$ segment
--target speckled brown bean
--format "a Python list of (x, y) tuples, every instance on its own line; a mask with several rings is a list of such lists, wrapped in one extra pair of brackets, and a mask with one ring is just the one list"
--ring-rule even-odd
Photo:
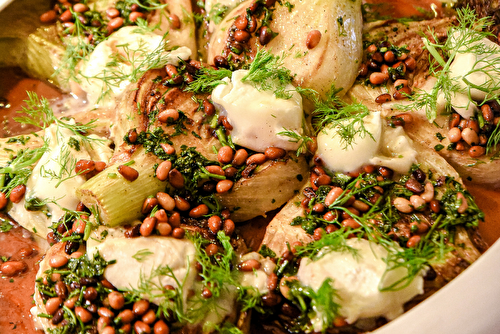
[(389, 63), (393, 63), (394, 62), (396, 58), (394, 53), (393, 52), (389, 50), (384, 53), (384, 60)]
[(168, 178), (169, 182), (174, 188), (179, 189), (183, 188), (184, 186), (184, 178), (182, 174), (176, 169), (175, 168), (170, 170)]
[(54, 289), (58, 297), (64, 300), (68, 297), (68, 289), (66, 285), (63, 281), (59, 281), (55, 284)]
[(245, 272), (249, 272), (260, 269), (261, 268), (261, 264), (258, 260), (254, 259), (250, 259), (243, 262), (241, 262), (238, 266), (240, 270)]
[(429, 204), (431, 210), (435, 213), (439, 213), (441, 208), (440, 202), (439, 201), (434, 199), (435, 200), (431, 200)]
[(380, 95), (375, 98), (375, 102), (380, 104), (388, 102), (392, 99), (390, 94), (386, 93)]
[(82, 3), (77, 3), (73, 5), (73, 10), (78, 13), (82, 13), (88, 11), (89, 9), (90, 8), (86, 5)]
[(367, 53), (373, 53), (377, 51), (377, 46), (374, 44), (372, 44), (368, 46), (366, 50)]
[(396, 100), (401, 100), (407, 98), (411, 95), (411, 90), (409, 87), (405, 86), (396, 91), (393, 95), (393, 98)]
[(40, 18), (40, 22), (44, 24), (54, 23), (57, 19), (57, 14), (55, 10), (49, 10), (41, 15)]
[(140, 227), (140, 231), (141, 235), (145, 237), (151, 235), (155, 227), (156, 227), (156, 223), (157, 221), (155, 217), (146, 217)]
[(413, 248), (417, 246), (421, 239), (422, 238), (418, 235), (414, 235), (410, 237), (406, 244), (408, 248)]
[(452, 113), (450, 117), (449, 126), (451, 128), (460, 126), (459, 125), (461, 120), (461, 116), (457, 113)]
[(415, 59), (413, 57), (409, 57), (405, 59), (404, 62), (405, 65), (407, 70), (411, 72), (411, 71), (415, 70), (417, 64)]
[(175, 153), (175, 148), (171, 145), (167, 143), (161, 143), (160, 146), (165, 153), (171, 155)]
[(316, 30), (311, 30), (308, 34), (306, 38), (306, 45), (308, 49), (312, 49), (316, 47), (319, 43), (321, 39), (322, 35), (320, 31)]
[(148, 214), (152, 211), (154, 207), (158, 205), (158, 200), (155, 198), (150, 198), (152, 197), (148, 198), (144, 201), (141, 212), (144, 214)]
[(0, 271), (2, 275), (11, 277), (19, 274), (25, 270), (26, 266), (23, 262), (19, 261), (8, 261), (3, 263), (2, 263), (0, 267)]
[[(103, 334), (105, 330), (105, 328), (109, 327), (110, 324), (111, 326), (112, 321), (110, 317), (108, 317), (100, 316), (98, 320), (97, 321), (97, 330), (99, 334)], [(112, 317), (114, 317), (114, 314), (112, 314)], [(112, 326), (111, 328), (113, 328)]]
[(277, 289), (278, 285), (278, 278), (277, 274), (273, 272), (273, 273), (270, 274), (267, 279), (266, 284), (269, 291), (273, 291)]
[(369, 79), (371, 84), (372, 83), (374, 85), (379, 85), (385, 83), (389, 79), (389, 75), (385, 73), (379, 72), (374, 72), (370, 75)]
[(103, 328), (101, 333), (99, 334), (115, 334), (116, 332), (114, 327), (110, 326), (107, 326)]
[(215, 244), (210, 244), (206, 246), (205, 251), (206, 252), (208, 256), (212, 256), (216, 254), (218, 251), (218, 246)]
[(62, 267), (67, 264), (68, 260), (65, 256), (61, 255), (53, 255), (49, 260), (49, 265), (53, 268), (58, 268)]
[(472, 146), (469, 150), (469, 156), (473, 158), (477, 158), (482, 156), (484, 155), (486, 151), (484, 147), (480, 146)]
[(481, 112), (485, 121), (489, 122), (493, 122), (494, 120), (494, 114), (491, 108), (488, 104), (485, 104), (481, 106)]
[(230, 219), (226, 219), (223, 224), (223, 228), (224, 232), (227, 236), (231, 236), (233, 233), (235, 229), (235, 225), (233, 221)]
[(203, 216), (208, 214), (209, 213), (209, 209), (207, 205), (205, 204), (201, 204), (190, 210), (189, 215), (189, 217), (194, 218), (200, 218)]
[(480, 130), (478, 121), (473, 119), (469, 119), (467, 122), (467, 128), (471, 128), (473, 130), (477, 133), (479, 133)]
[(321, 203), (316, 203), (315, 205), (314, 203), (313, 209), (312, 207), (313, 212), (318, 213), (323, 213), (325, 210), (325, 206)]
[(343, 192), (342, 188), (338, 187), (333, 187), (327, 195), (325, 199), (325, 205), (328, 206), (332, 205), (335, 201)]
[(216, 215), (212, 215), (208, 220), (208, 226), (211, 232), (215, 234), (221, 229), (222, 225), (222, 221), (220, 217)]
[(264, 46), (265, 45), (267, 45), (272, 39), (273, 35), (273, 31), (268, 27), (263, 26), (263, 27), (260, 28), (259, 35), (259, 43)]
[(413, 208), (409, 200), (406, 199), (402, 197), (398, 197), (394, 199), (393, 204), (397, 210), (403, 213), (409, 213), (413, 212)]
[(462, 132), (462, 139), (470, 145), (472, 146), (477, 144), (479, 142), (479, 138), (477, 134), (472, 128), (466, 127)]
[(462, 138), (462, 134), (461, 130), (457, 127), (451, 127), (448, 133), (448, 140), (449, 138), (450, 142), (455, 143), (459, 142)]
[(249, 165), (254, 164), (259, 165), (264, 163), (267, 159), (264, 153), (257, 153), (252, 155), (246, 159), (246, 164)]
[(256, 16), (251, 16), (250, 19), (250, 21), (248, 22), (246, 30), (251, 33), (254, 33), (256, 31), (257, 27), (257, 21), (255, 17)]
[[(218, 55), (214, 57), (214, 65), (218, 68), (228, 68), (229, 66), (229, 62), (228, 64), (227, 58), (226, 58), (222, 56)], [(193, 79), (192, 82), (194, 79), (193, 77)]]
[(243, 43), (247, 42), (250, 38), (251, 37), (249, 33), (243, 30), (236, 30), (234, 33), (234, 38), (237, 42), (242, 43)]
[(174, 228), (172, 232), (172, 236), (177, 239), (181, 239), (183, 238), (185, 234), (185, 230), (183, 228), (177, 227), (178, 228)]
[(330, 225), (332, 224), (328, 225), (325, 228), (326, 233), (329, 234), (334, 232), (338, 230), (338, 228), (334, 225)]
[(75, 308), (75, 313), (76, 315), (83, 323), (87, 323), (91, 321), (92, 319), (93, 318), (91, 313), (83, 307), (78, 306), (76, 307)]
[(139, 18), (144, 19), (145, 19), (145, 14), (140, 12), (134, 11), (135, 12), (131, 12), (129, 16), (129, 20), (132, 22), (136, 22)]
[(99, 316), (103, 317), (110, 318), (114, 317), (114, 312), (112, 311), (108, 308), (104, 307), (100, 307), (97, 312)]
[(142, 299), (138, 301), (137, 301), (134, 303), (132, 308), (135, 315), (140, 316), (144, 315), (148, 310), (149, 308), (149, 301)]
[(410, 225), (412, 231), (415, 230), (417, 234), (422, 234), (428, 231), (429, 227), (429, 224), (423, 221), (419, 222), (412, 222)]
[(203, 109), (206, 115), (211, 116), (215, 114), (215, 107), (208, 99), (204, 99), (203, 102)]
[(232, 164), (235, 166), (241, 166), (244, 164), (248, 157), (248, 152), (244, 149), (240, 149), (236, 151), (234, 157), (232, 161)]
[(316, 241), (320, 240), (323, 236), (325, 234), (325, 230), (321, 228), (316, 228), (314, 231), (313, 235), (313, 239)]
[(241, 30), (245, 30), (246, 29), (248, 24), (248, 19), (247, 21), (246, 15), (239, 15), (235, 20), (234, 25), (235, 25), (237, 29)]
[(384, 74), (389, 75), (389, 66), (385, 64), (382, 64), (380, 67), (380, 72)]
[(170, 330), (168, 325), (162, 320), (160, 320), (156, 322), (153, 328), (154, 334), (169, 334)]
[(138, 171), (131, 167), (126, 165), (121, 165), (118, 167), (118, 171), (126, 180), (131, 182), (136, 180), (137, 179), (139, 175)]
[(7, 206), (8, 202), (8, 200), (5, 194), (6, 193), (0, 192), (0, 210), (2, 210)]
[(149, 334), (151, 333), (151, 329), (149, 325), (141, 321), (136, 321), (134, 324), (134, 329), (136, 334)]
[(109, 19), (112, 19), (118, 17), (120, 14), (119, 10), (115, 8), (109, 8), (107, 9), (106, 10), (106, 14)]
[(364, 202), (360, 200), (355, 200), (352, 205), (354, 208), (361, 212), (367, 212), (370, 208), (370, 206)]
[(65, 302), (64, 300), (64, 306), (68, 307), (69, 309), (73, 309), (75, 306), (76, 301), (78, 300), (78, 296), (75, 296), (71, 298), (66, 300)]
[(156, 226), (156, 228), (159, 234), (163, 236), (168, 236), (172, 232), (172, 228), (170, 224), (166, 222), (158, 222)]
[(26, 190), (26, 186), (24, 185), (18, 185), (12, 189), (9, 197), (10, 201), (17, 204), (18, 203), (22, 200), (25, 194)]
[(424, 190), (424, 186), (414, 178), (409, 178), (405, 183), (405, 188), (409, 190), (414, 193), (419, 194), (423, 192)]
[(124, 19), (121, 17), (117, 17), (112, 19), (108, 22), (108, 30), (109, 28), (112, 32), (113, 31), (117, 29), (118, 29), (123, 26), (124, 22)]
[(121, 330), (120, 334), (128, 334), (132, 333), (132, 325), (130, 324), (126, 324), (120, 327), (120, 332)]
[(359, 228), (361, 226), (355, 219), (351, 218), (347, 218), (342, 221), (342, 226), (353, 229)]
[(62, 13), (59, 18), (61, 22), (68, 22), (72, 21), (73, 17), (72, 12), (68, 9)]
[(179, 29), (181, 26), (181, 22), (179, 18), (176, 14), (170, 14), (169, 18), (170, 26), (174, 29)]
[(224, 193), (228, 192), (233, 186), (234, 182), (230, 180), (222, 180), (217, 183), (216, 188), (217, 193), (221, 194)]
[(171, 161), (167, 160), (159, 164), (159, 165), (156, 170), (156, 176), (159, 180), (164, 181), (168, 178), (168, 175), (171, 169), (172, 165)]
[(108, 294), (109, 305), (114, 309), (116, 310), (120, 310), (124, 306), (125, 302), (125, 299), (122, 293), (116, 291), (112, 291), (112, 292)]
[(223, 164), (228, 164), (233, 160), (234, 154), (234, 153), (231, 147), (229, 146), (224, 146), (219, 149), (217, 157), (219, 162)]
[(158, 114), (158, 119), (160, 122), (167, 123), (168, 121), (172, 121), (174, 122), (178, 120), (179, 118), (179, 114), (178, 110), (171, 108), (172, 109), (167, 109)]
[(117, 317), (120, 318), (122, 323), (127, 324), (125, 323), (130, 323), (134, 320), (135, 316), (133, 311), (129, 309), (125, 309), (118, 314)]
[(425, 209), (426, 205), (427, 202), (421, 197), (418, 195), (412, 195), (410, 198), (410, 202), (414, 209), (420, 211), (424, 209)]
[(174, 199), (167, 193), (162, 192), (158, 192), (156, 195), (156, 197), (161, 207), (167, 211), (173, 211), (175, 208), (176, 204)]
[(51, 315), (54, 315), (59, 308), (62, 304), (62, 299), (58, 297), (52, 297), (54, 298), (49, 298), (45, 304), (46, 312)]
[(168, 222), (172, 227), (173, 228), (179, 227), (180, 226), (181, 218), (180, 214), (178, 212), (174, 212), (169, 218)]
[(375, 52), (372, 56), (372, 60), (378, 63), (382, 63), (384, 60), (382, 53), (378, 52)]

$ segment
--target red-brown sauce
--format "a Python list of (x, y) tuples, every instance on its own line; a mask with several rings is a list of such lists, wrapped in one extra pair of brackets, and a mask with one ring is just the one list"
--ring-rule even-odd
[(434, 16), (431, 14), (435, 11), (438, 16), (442, 16), (442, 3), (438, 0), (363, 0), (363, 4), (369, 4), (368, 11), (376, 13), (379, 17), (384, 17), (388, 16), (395, 19), (399, 18), (416, 17), (423, 17)]
[[(0, 232), (0, 257), (4, 260), (20, 261), (24, 263), (26, 268), (21, 274), (10, 277), (2, 275), (0, 278), (0, 333), (29, 334), (40, 333), (35, 330), (34, 324), (30, 313), (30, 309), (33, 305), (34, 283), (39, 261), (42, 255), (31, 233), (20, 226), (16, 223), (12, 223), (14, 228), (7, 232)], [(1, 214), (0, 219), (8, 219), (5, 215)]]

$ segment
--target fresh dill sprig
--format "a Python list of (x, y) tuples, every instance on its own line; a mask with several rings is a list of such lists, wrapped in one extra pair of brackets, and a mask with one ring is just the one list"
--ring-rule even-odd
[(321, 258), (325, 255), (330, 252), (350, 252), (353, 256), (357, 256), (357, 249), (347, 245), (346, 241), (349, 235), (354, 234), (361, 231), (361, 229), (347, 229), (343, 227), (340, 229), (328, 234), (323, 235), (321, 239), (310, 243), (303, 246), (296, 247), (296, 256), (301, 257), (306, 257), (310, 258), (315, 261)]
[(13, 118), (16, 122), (33, 125), (44, 129), (48, 128), (51, 124), (55, 123), (58, 127), (68, 129), (77, 137), (82, 141), (87, 142), (94, 140), (100, 140), (87, 137), (84, 134), (93, 129), (97, 120), (94, 119), (85, 124), (75, 123), (63, 118), (60, 119), (55, 116), (48, 100), (44, 97), (40, 98), (36, 93), (27, 91), (28, 99), (24, 101), (28, 106), (22, 108), (18, 113), (26, 114), (26, 116), (17, 117)]
[(297, 87), (297, 91), (314, 103), (313, 120), (313, 126), (317, 129), (317, 132), (321, 131), (326, 128), (331, 128), (335, 129), (340, 138), (340, 143), (345, 150), (354, 143), (356, 137), (363, 138), (368, 135), (373, 139), (372, 134), (365, 128), (363, 119), (370, 113), (367, 107), (360, 103), (348, 104), (340, 99), (338, 95), (341, 89), (336, 89), (333, 84), (323, 100), (315, 90)]
[(292, 93), (287, 90), (287, 86), (292, 82), (292, 78), (291, 71), (284, 66), (284, 60), (287, 56), (284, 52), (280, 56), (276, 56), (269, 52), (263, 49), (259, 49), (248, 69), (249, 72), (242, 78), (242, 82), (246, 82), (252, 84), (257, 90), (273, 91), (276, 97), (282, 99), (289, 99), (292, 97)]
[[(411, 104), (399, 107), (406, 110), (424, 110), (428, 119), (432, 121), (437, 117), (438, 100), (443, 97), (446, 103), (447, 112), (454, 106), (453, 102), (455, 95), (460, 94), (467, 96), (469, 101), (467, 105), (461, 105), (455, 107), (467, 107), (471, 104), (481, 105), (489, 101), (499, 100), (498, 93), (500, 89), (500, 62), (498, 46), (485, 44), (483, 40), (497, 37), (485, 29), (492, 25), (493, 21), (487, 17), (479, 18), (473, 9), (466, 7), (457, 10), (457, 17), (458, 25), (450, 28), (448, 32), (448, 39), (444, 42), (439, 44), (437, 36), (429, 30), (430, 37), (423, 37), (423, 43), (430, 54), (429, 59), (430, 64), (429, 73), (437, 79), (431, 91), (417, 90), (411, 99)], [(471, 69), (458, 76), (454, 76), (451, 71), (453, 62), (462, 54), (470, 54), (475, 57)], [(487, 152), (500, 143), (500, 131), (497, 126), (489, 138), (487, 145)], [(480, 85), (475, 84), (469, 80), (478, 75), (484, 78), (485, 82)], [(478, 98), (478, 91), (483, 97), (475, 101), (473, 97)]]
[(289, 137), (289, 142), (298, 143), (299, 143), (299, 146), (296, 151), (296, 155), (298, 156), (302, 154), (304, 154), (308, 152), (308, 148), (306, 144), (314, 142), (312, 138), (306, 135), (301, 135), (298, 133), (294, 131), (284, 128), (284, 131), (278, 132), (277, 135), (279, 135)]
[(198, 72), (195, 78), (195, 80), (188, 85), (185, 90), (191, 92), (198, 94), (205, 93), (211, 93), (215, 87), (222, 84), (226, 84), (228, 83), (222, 79), (226, 78), (230, 78), (232, 74), (232, 71), (223, 68), (219, 69), (214, 69), (210, 67), (202, 67)]
[(18, 151), (16, 157), (11, 160), (6, 167), (0, 168), (0, 190), (8, 197), (13, 188), (19, 185), (26, 184), (32, 172), (32, 167), (42, 156), (48, 149), (48, 142), (44, 141), (44, 145), (38, 148), (28, 149)]

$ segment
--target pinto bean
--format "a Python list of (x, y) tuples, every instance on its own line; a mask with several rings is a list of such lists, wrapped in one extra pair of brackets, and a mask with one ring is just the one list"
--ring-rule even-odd
[(78, 306), (76, 307), (75, 308), (75, 313), (76, 315), (83, 323), (87, 323), (91, 321), (92, 319), (93, 318), (91, 313), (83, 307)]
[(235, 225), (233, 221), (230, 219), (226, 219), (223, 224), (223, 228), (224, 232), (227, 236), (231, 236), (233, 233), (235, 229)]
[(249, 259), (239, 264), (239, 269), (242, 271), (249, 272), (251, 271), (260, 269), (261, 265), (261, 263), (257, 260), (253, 259)]
[(172, 232), (172, 228), (170, 224), (166, 222), (159, 222), (158, 224), (157, 222), (156, 228), (159, 234), (163, 236), (168, 236)]
[(174, 228), (174, 230), (172, 232), (172, 236), (177, 239), (181, 239), (183, 238), (185, 234), (185, 230), (183, 228), (177, 227), (178, 228)]
[(17, 204), (18, 203), (22, 200), (25, 194), (26, 190), (26, 186), (21, 184), (17, 186), (12, 189), (9, 197), (10, 201)]
[(217, 157), (219, 162), (223, 164), (228, 164), (233, 160), (234, 154), (232, 148), (229, 146), (224, 146), (219, 149)]
[(218, 251), (218, 246), (215, 244), (210, 244), (206, 246), (205, 251), (206, 252), (208, 256), (212, 256), (216, 254)]
[(106, 14), (109, 19), (112, 19), (119, 16), (120, 14), (119, 10), (115, 8), (109, 8), (106, 10)]
[(175, 109), (167, 109), (158, 114), (158, 120), (163, 123), (167, 123), (168, 121), (172, 121), (174, 122), (178, 120), (179, 118), (179, 112)]
[(53, 268), (58, 268), (62, 267), (67, 264), (68, 260), (65, 256), (61, 255), (53, 255), (49, 260), (49, 265)]
[(379, 72), (374, 72), (370, 75), (369, 79), (371, 84), (372, 83), (374, 85), (379, 85), (385, 83), (389, 79), (389, 75), (385, 73)]
[(144, 315), (148, 310), (149, 308), (149, 301), (142, 299), (140, 300), (139, 300), (134, 303), (132, 308), (135, 315), (140, 316)]
[(165, 153), (169, 155), (171, 155), (175, 153), (175, 149), (172, 145), (165, 143), (161, 143), (160, 146)]
[(155, 217), (146, 217), (141, 225), (140, 230), (141, 235), (145, 237), (151, 235), (153, 231), (156, 226), (157, 221)]
[(205, 204), (201, 204), (193, 208), (189, 213), (189, 217), (194, 218), (200, 218), (203, 216), (208, 214), (209, 213), (209, 209), (207, 205)]
[(169, 334), (170, 332), (169, 326), (162, 320), (160, 320), (156, 322), (153, 328), (154, 334)]
[(109, 305), (114, 309), (116, 310), (120, 310), (124, 306), (125, 302), (125, 298), (124, 298), (123, 294), (117, 291), (112, 291), (112, 292), (108, 294)]
[(239, 15), (236, 19), (234, 23), (237, 29), (241, 30), (245, 30), (247, 28), (248, 22), (248, 21), (245, 15)]
[(455, 143), (459, 142), (462, 138), (462, 131), (457, 127), (451, 127), (448, 133), (448, 137), (450, 141), (450, 142)]
[(176, 169), (175, 168), (170, 170), (168, 178), (169, 181), (172, 186), (177, 189), (180, 189), (184, 187), (184, 178), (182, 174)]
[(413, 208), (410, 201), (402, 197), (398, 197), (394, 199), (393, 204), (398, 211), (405, 213), (411, 213), (413, 210)]
[(124, 22), (124, 19), (121, 17), (116, 17), (112, 19), (108, 22), (108, 29), (112, 31), (116, 30), (123, 26)]
[(203, 109), (206, 115), (211, 116), (215, 114), (215, 107), (208, 99), (204, 99), (203, 102)]
[(325, 199), (325, 205), (328, 206), (332, 205), (338, 198), (343, 192), (343, 189), (339, 187), (333, 187), (327, 195)]
[(246, 161), (248, 157), (248, 152), (244, 149), (240, 149), (236, 151), (234, 157), (232, 161), (232, 164), (235, 166), (242, 166)]
[(44, 24), (54, 23), (57, 19), (57, 14), (55, 10), (49, 10), (41, 15), (40, 18), (40, 22)]
[(131, 167), (126, 165), (121, 165), (118, 167), (118, 171), (126, 180), (131, 182), (136, 180), (137, 179), (139, 175), (138, 171)]
[(313, 49), (318, 45), (321, 40), (321, 32), (318, 30), (311, 30), (307, 35), (306, 41), (306, 45), (309, 50)]
[(466, 127), (462, 132), (462, 139), (470, 145), (475, 145), (479, 143), (479, 139), (478, 135), (472, 128)]
[(159, 164), (156, 170), (156, 176), (159, 180), (164, 181), (167, 179), (172, 166), (172, 165), (171, 161), (167, 160)]
[(174, 212), (169, 218), (168, 222), (173, 228), (178, 227), (180, 226), (181, 218), (179, 213), (178, 212)]
[(380, 104), (388, 102), (391, 100), (391, 95), (387, 93), (379, 95), (375, 98), (375, 102)]
[(172, 13), (171, 15), (170, 13), (169, 20), (170, 26), (174, 29), (180, 29), (181, 25), (181, 22), (178, 16), (177, 15)]
[(469, 156), (471, 156), (473, 158), (477, 158), (484, 155), (486, 151), (484, 147), (480, 146), (472, 146), (469, 150)]
[(158, 192), (156, 195), (156, 197), (161, 207), (167, 211), (172, 211), (175, 209), (176, 205), (175, 200), (167, 193), (162, 192)]
[(217, 193), (225, 193), (229, 191), (233, 186), (234, 182), (230, 180), (222, 180), (217, 183), (216, 188)]
[(215, 234), (221, 229), (222, 225), (222, 221), (220, 217), (216, 215), (212, 215), (208, 220), (208, 226), (211, 232)]
[(267, 159), (265, 155), (266, 154), (258, 153), (257, 153), (252, 155), (246, 159), (246, 164), (249, 165), (253, 164), (260, 165), (264, 163)]
[(147, 334), (151, 333), (151, 329), (149, 325), (141, 321), (136, 321), (134, 324), (134, 329), (136, 334)]
[(351, 218), (347, 218), (342, 221), (342, 226), (353, 229), (359, 228), (361, 226), (355, 219)]
[(6, 209), (4, 208), (7, 206), (8, 202), (8, 200), (5, 194), (6, 193), (0, 192), (0, 210)]
[(250, 38), (251, 37), (249, 33), (243, 30), (236, 30), (234, 33), (234, 39), (238, 42), (243, 43), (247, 42)]
[(0, 267), (0, 271), (3, 275), (11, 277), (19, 274), (25, 270), (26, 266), (23, 262), (19, 261), (8, 261), (3, 263), (2, 263)]
[(419, 196), (422, 198), (428, 203), (434, 198), (434, 187), (432, 183), (431, 182), (427, 182), (424, 187), (424, 192)]
[(414, 235), (410, 237), (406, 244), (408, 248), (413, 248), (417, 246), (421, 239), (422, 238), (418, 235)]
[(412, 195), (410, 198), (410, 202), (414, 209), (420, 211), (424, 209), (425, 209), (426, 203), (426, 202), (421, 196), (417, 195)]

